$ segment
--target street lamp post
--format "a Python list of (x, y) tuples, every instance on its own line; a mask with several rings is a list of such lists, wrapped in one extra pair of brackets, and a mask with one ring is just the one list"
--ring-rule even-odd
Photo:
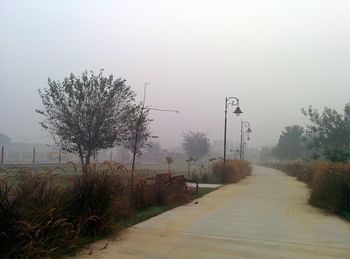
[(242, 158), (244, 161), (245, 157), (245, 147), (247, 143), (246, 140), (244, 140), (242, 148)]
[(224, 129), (224, 166), (226, 162), (226, 144), (227, 126), (227, 110), (229, 105), (233, 106), (237, 106), (234, 112), (232, 112), (238, 116), (242, 113), (242, 112), (239, 105), (239, 99), (235, 97), (226, 97), (225, 100), (225, 112)]
[[(248, 122), (241, 120), (241, 130), (240, 147), (240, 160), (244, 159), (244, 136), (247, 135), (249, 141), (249, 135), (252, 131), (250, 127), (250, 122)], [(244, 132), (244, 128), (249, 128), (245, 131)]]
[(247, 139), (244, 139), (244, 141), (242, 147), (242, 158), (244, 161), (245, 157), (245, 147), (247, 143), (247, 142), (245, 141), (250, 139), (248, 135)]

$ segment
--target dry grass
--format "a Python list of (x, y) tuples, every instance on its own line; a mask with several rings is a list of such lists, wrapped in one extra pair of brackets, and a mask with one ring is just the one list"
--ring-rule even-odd
[(5, 225), (1, 227), (1, 244), (0, 257), (19, 258), (41, 258), (50, 256), (55, 257), (63, 253), (71, 252), (75, 245), (77, 238), (77, 233), (73, 224), (68, 221), (61, 209), (65, 202), (61, 197), (61, 187), (55, 184), (54, 175), (35, 175), (30, 174), (23, 176), (23, 175), (7, 177), (1, 179), (0, 191), (1, 195), (0, 216), (0, 222)]
[(313, 205), (325, 209), (331, 212), (338, 213), (350, 209), (350, 166), (342, 163), (325, 163), (318, 163), (315, 167), (313, 180), (312, 185), (312, 190), (309, 201)]
[(99, 171), (93, 166), (83, 174), (62, 178), (62, 176), (51, 173), (33, 173), (27, 170), (16, 174), (9, 174), (3, 169), (4, 173), (0, 178), (0, 258), (34, 258), (55, 257), (72, 252), (83, 239), (105, 235), (118, 228), (115, 223), (130, 216), (138, 209), (156, 206), (167, 206), (189, 199), (190, 193), (183, 184), (179, 184), (168, 182), (164, 183), (154, 181), (150, 183), (143, 177), (135, 177), (134, 184), (133, 207), (130, 206), (130, 180), (126, 169), (118, 164), (106, 163)]
[(244, 160), (227, 160), (225, 165), (223, 161), (218, 161), (214, 162), (212, 166), (212, 170), (213, 174), (221, 178), (223, 184), (235, 183), (248, 176), (251, 175), (252, 168), (249, 162)]
[(128, 190), (129, 189), (128, 184), (124, 177), (111, 173), (102, 171), (97, 173), (87, 173), (77, 177), (74, 177), (72, 184), (68, 185), (64, 193), (66, 202), (65, 211), (72, 223), (76, 226), (80, 236), (97, 236), (107, 234), (112, 230), (113, 223), (115, 219), (119, 219), (127, 214), (129, 210), (127, 202), (124, 197)]

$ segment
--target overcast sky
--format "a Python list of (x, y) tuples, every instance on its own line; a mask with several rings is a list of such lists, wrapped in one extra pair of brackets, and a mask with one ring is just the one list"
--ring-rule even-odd
[(253, 130), (250, 146), (272, 145), (276, 143), (284, 126), (296, 124), (304, 125), (306, 121), (300, 110), (310, 104), (321, 109), (326, 106), (341, 110), (350, 99), (350, 0), (267, 0), (193, 1), (189, 0), (131, 1), (89, 1), (85, 0), (31, 1), (0, 0), (0, 131), (11, 137), (13, 141), (47, 142), (46, 134), (38, 124), (40, 117), (33, 111), (42, 105), (36, 89), (47, 87), (47, 79), (61, 80), (72, 72), (78, 75), (85, 70), (105, 69), (105, 74), (125, 78), (141, 99), (144, 81), (150, 81), (147, 92), (147, 105), (163, 109), (177, 109), (181, 111), (181, 115), (152, 112), (153, 122), (152, 129), (164, 147), (168, 148), (181, 145), (181, 133), (188, 130), (206, 132), (211, 140), (223, 138), (224, 110), (224, 100), (226, 96), (239, 97), (243, 114), (239, 119), (229, 111), (228, 139), (238, 143), (240, 118), (250, 122)]

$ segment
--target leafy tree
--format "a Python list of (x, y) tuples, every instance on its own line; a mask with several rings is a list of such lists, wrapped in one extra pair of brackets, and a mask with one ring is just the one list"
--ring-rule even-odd
[(350, 159), (350, 152), (346, 151), (339, 150), (335, 149), (327, 149), (326, 151), (325, 149), (324, 155), (327, 160), (334, 162), (341, 162), (345, 163), (349, 161)]
[(183, 137), (183, 142), (182, 144), (183, 148), (188, 156), (188, 157), (192, 157), (198, 159), (199, 159), (209, 154), (210, 148), (210, 143), (205, 133), (197, 132), (193, 132), (191, 131), (186, 134), (184, 132)]
[(110, 148), (117, 144), (121, 144), (127, 136), (135, 109), (134, 99), (135, 93), (125, 84), (125, 80), (120, 78), (114, 79), (112, 75), (108, 77), (103, 76), (102, 69), (98, 75), (84, 71), (80, 77), (72, 74), (61, 82), (48, 79), (48, 88), (40, 89), (39, 91), (44, 109), (35, 111), (45, 117), (40, 123), (44, 128), (50, 132), (54, 140), (64, 151), (77, 154), (85, 168), (90, 162), (90, 158), (97, 150)]
[(168, 157), (165, 158), (166, 162), (168, 165), (168, 172), (170, 172), (170, 165), (174, 162), (173, 158), (168, 156)]
[(9, 145), (11, 143), (11, 139), (6, 135), (2, 133), (0, 133), (0, 146), (5, 145)]
[(303, 127), (296, 125), (292, 125), (294, 126), (287, 126), (284, 130), (280, 136), (279, 141), (275, 149), (275, 152), (278, 158), (287, 160), (289, 159), (293, 160), (294, 159), (298, 159), (302, 157), (304, 149), (302, 141), (302, 136), (303, 138), (304, 131)]
[(321, 114), (318, 110), (312, 108), (310, 105), (308, 109), (302, 109), (303, 114), (309, 118), (310, 123), (306, 128), (306, 137), (308, 145), (311, 149), (323, 151), (329, 149), (336, 149), (342, 151), (350, 151), (350, 102), (344, 106), (344, 113), (342, 114), (333, 109), (329, 108), (325, 108)]

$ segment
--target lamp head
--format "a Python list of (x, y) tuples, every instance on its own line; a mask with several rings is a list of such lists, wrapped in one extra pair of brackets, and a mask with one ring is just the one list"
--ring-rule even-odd
[(242, 113), (243, 113), (238, 105), (237, 107), (233, 113), (237, 115), (238, 116)]

